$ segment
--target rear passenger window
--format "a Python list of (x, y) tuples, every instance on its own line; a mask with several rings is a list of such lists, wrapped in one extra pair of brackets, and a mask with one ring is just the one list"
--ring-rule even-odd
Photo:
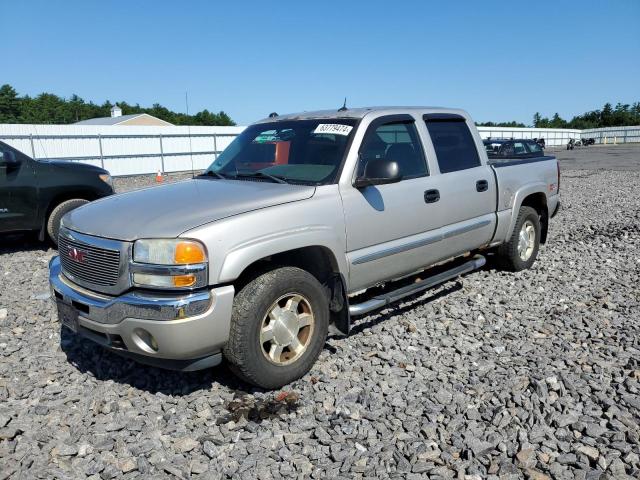
[(426, 119), (426, 124), (434, 146), (439, 166), (441, 173), (446, 173), (473, 168), (481, 165), (475, 143), (469, 129), (464, 121), (458, 120), (430, 120)]

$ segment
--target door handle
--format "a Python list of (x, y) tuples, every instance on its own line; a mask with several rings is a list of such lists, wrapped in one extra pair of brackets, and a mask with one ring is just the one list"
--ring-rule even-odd
[(427, 203), (434, 203), (436, 202), (440, 199), (440, 195), (439, 190), (435, 189), (431, 189), (424, 192), (424, 201)]
[(478, 180), (476, 183), (476, 190), (479, 192), (483, 192), (488, 190), (488, 181), (486, 180)]

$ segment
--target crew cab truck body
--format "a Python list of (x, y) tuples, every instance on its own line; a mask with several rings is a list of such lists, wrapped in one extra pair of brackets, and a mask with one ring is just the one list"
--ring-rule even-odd
[(113, 194), (113, 189), (109, 172), (101, 168), (86, 164), (74, 163), (67, 161), (35, 160), (3, 142), (0, 142), (0, 233), (20, 231), (37, 231), (42, 241), (46, 234), (56, 244), (60, 221), (63, 216), (70, 211), (93, 200)]
[(546, 237), (549, 219), (559, 208), (559, 170), (554, 157), (519, 160), (501, 159), (490, 165), (482, 141), (469, 115), (460, 109), (426, 108), (362, 108), (271, 117), (248, 127), (202, 175), (193, 180), (115, 196), (75, 210), (64, 218), (60, 234), (60, 256), (50, 263), (50, 280), (62, 324), (119, 353), (150, 364), (190, 371), (217, 365), (225, 356), (233, 370), (250, 383), (274, 389), (300, 377), (310, 369), (324, 345), (329, 326), (348, 334), (352, 318), (484, 265), (483, 252), (493, 251), (502, 265), (513, 271), (530, 267)]

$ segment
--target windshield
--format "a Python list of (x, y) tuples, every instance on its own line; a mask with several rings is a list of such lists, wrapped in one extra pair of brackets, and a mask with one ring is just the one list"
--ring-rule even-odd
[(344, 156), (347, 145), (354, 131), (356, 119), (295, 120), (256, 124), (248, 127), (232, 142), (208, 168), (204, 174), (223, 176), (227, 178), (262, 177), (276, 179), (290, 183), (296, 183), (320, 185), (334, 182)]

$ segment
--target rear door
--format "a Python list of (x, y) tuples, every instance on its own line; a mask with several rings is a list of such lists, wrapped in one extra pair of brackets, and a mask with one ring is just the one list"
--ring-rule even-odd
[(440, 250), (450, 257), (473, 250), (490, 242), (495, 228), (496, 184), (493, 172), (482, 160), (479, 154), (483, 142), (472, 134), (465, 117), (455, 114), (427, 114), (423, 117), (436, 158), (439, 174), (435, 176), (442, 206), (446, 211), (446, 220), (442, 229), (443, 242)]

